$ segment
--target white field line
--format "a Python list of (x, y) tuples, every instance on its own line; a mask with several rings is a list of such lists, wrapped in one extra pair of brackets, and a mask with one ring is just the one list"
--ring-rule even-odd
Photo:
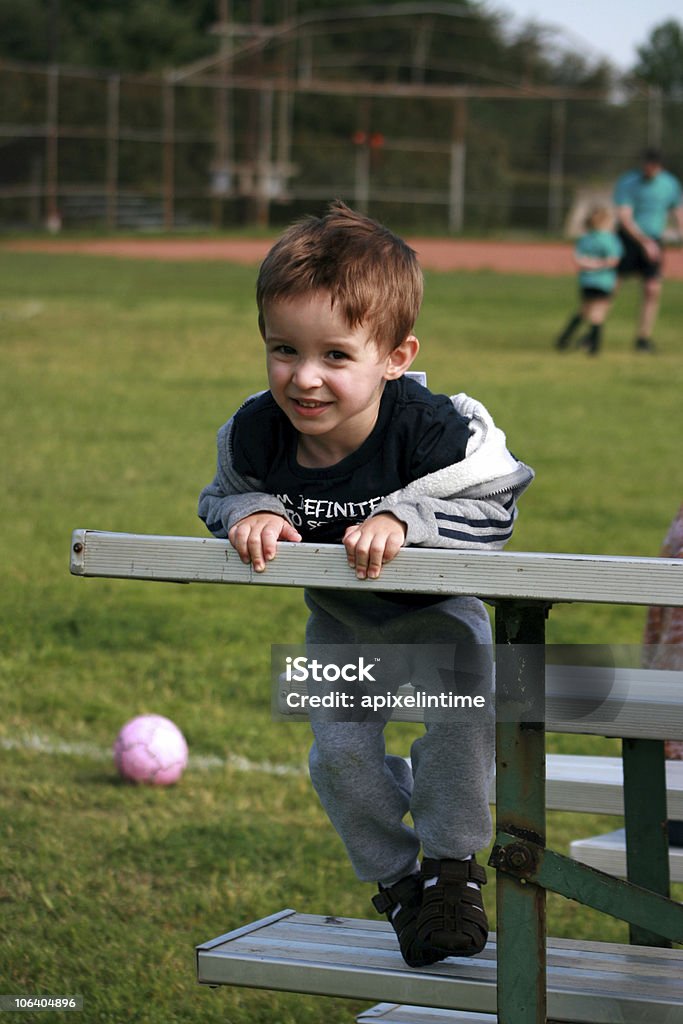
[[(0, 749), (7, 751), (19, 750), (30, 751), (53, 756), (57, 755), (79, 757), (97, 761), (113, 761), (112, 750), (85, 742), (69, 742), (44, 736), (36, 733), (25, 733), (14, 737), (0, 736)], [(305, 776), (308, 770), (303, 766), (279, 764), (268, 761), (253, 761), (240, 755), (229, 755), (225, 758), (212, 755), (196, 755), (189, 753), (188, 770), (208, 771), (227, 767), (240, 771), (280, 776)]]

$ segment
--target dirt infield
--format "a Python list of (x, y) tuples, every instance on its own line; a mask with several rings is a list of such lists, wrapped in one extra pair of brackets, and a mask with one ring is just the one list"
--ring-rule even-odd
[[(418, 253), (422, 265), (425, 269), (446, 271), (450, 270), (489, 271), (516, 274), (565, 275), (574, 273), (571, 243), (520, 242), (434, 239), (416, 238), (409, 240)], [(67, 239), (31, 239), (0, 243), (0, 249), (12, 251), (59, 253), (80, 253), (101, 256), (172, 261), (223, 261), (251, 265), (261, 261), (272, 243), (268, 240), (230, 239), (112, 239), (87, 240)], [(666, 255), (665, 273), (667, 278), (683, 280), (683, 250), (669, 250)]]

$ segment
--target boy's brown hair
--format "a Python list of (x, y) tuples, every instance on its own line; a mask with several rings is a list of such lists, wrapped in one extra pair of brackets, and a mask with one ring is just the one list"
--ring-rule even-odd
[(351, 329), (365, 323), (377, 345), (384, 349), (394, 349), (411, 333), (420, 308), (423, 292), (423, 279), (415, 252), (401, 239), (379, 223), (352, 210), (341, 201), (334, 201), (322, 217), (309, 217), (291, 226), (269, 252), (260, 268), (257, 283), (257, 298), (260, 331), (265, 333), (264, 308), (269, 302), (322, 291), (330, 293), (332, 305), (340, 310)]

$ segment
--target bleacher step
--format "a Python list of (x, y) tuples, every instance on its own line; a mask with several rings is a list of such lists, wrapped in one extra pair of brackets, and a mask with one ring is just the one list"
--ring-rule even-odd
[[(496, 1014), (496, 945), (494, 936), (480, 955), (470, 958), (450, 958), (443, 963), (419, 969), (409, 969), (401, 958), (392, 928), (387, 922), (309, 915), (288, 909), (197, 946), (197, 980), (208, 985), (229, 985), (376, 1001), (390, 1001), (396, 1004), (472, 1011)], [(681, 1024), (683, 1017), (683, 951), (548, 938), (548, 1017), (583, 1024)]]
[[(576, 860), (609, 874), (624, 878), (626, 877), (626, 850), (625, 829), (619, 829), (612, 832), (570, 842), (570, 856)], [(670, 878), (672, 882), (683, 882), (683, 847), (669, 847)]]
[(356, 1024), (496, 1024), (496, 1015), (473, 1012), (401, 1005), (389, 1003), (381, 1003), (356, 1016)]
[[(683, 739), (683, 703), (679, 700), (683, 681), (683, 670), (654, 670), (627, 668), (602, 668), (548, 664), (545, 671), (546, 686), (545, 721), (546, 732), (573, 733), (619, 738), (646, 739)], [(277, 696), (277, 710), (286, 720), (307, 719), (302, 700), (308, 692), (307, 682), (279, 677)], [(391, 721), (423, 722), (425, 713), (423, 707), (413, 705), (416, 689), (409, 682), (397, 688), (396, 695), (399, 705), (392, 710)], [(131, 544), (127, 553), (129, 559), (138, 558), (137, 546)], [(108, 574), (121, 573), (122, 569), (113, 565)], [(94, 534), (85, 532), (89, 543)], [(73, 535), (80, 538), (85, 533), (81, 531)], [(179, 568), (177, 579), (183, 579)], [(75, 544), (84, 544), (76, 538)], [(144, 565), (137, 570), (142, 574)]]

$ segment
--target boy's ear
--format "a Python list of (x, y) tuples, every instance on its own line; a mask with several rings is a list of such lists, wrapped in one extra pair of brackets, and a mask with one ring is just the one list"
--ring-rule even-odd
[(385, 379), (396, 379), (403, 375), (410, 367), (417, 355), (419, 350), (419, 340), (412, 334), (406, 337), (397, 347), (393, 349), (389, 355), (385, 372)]

